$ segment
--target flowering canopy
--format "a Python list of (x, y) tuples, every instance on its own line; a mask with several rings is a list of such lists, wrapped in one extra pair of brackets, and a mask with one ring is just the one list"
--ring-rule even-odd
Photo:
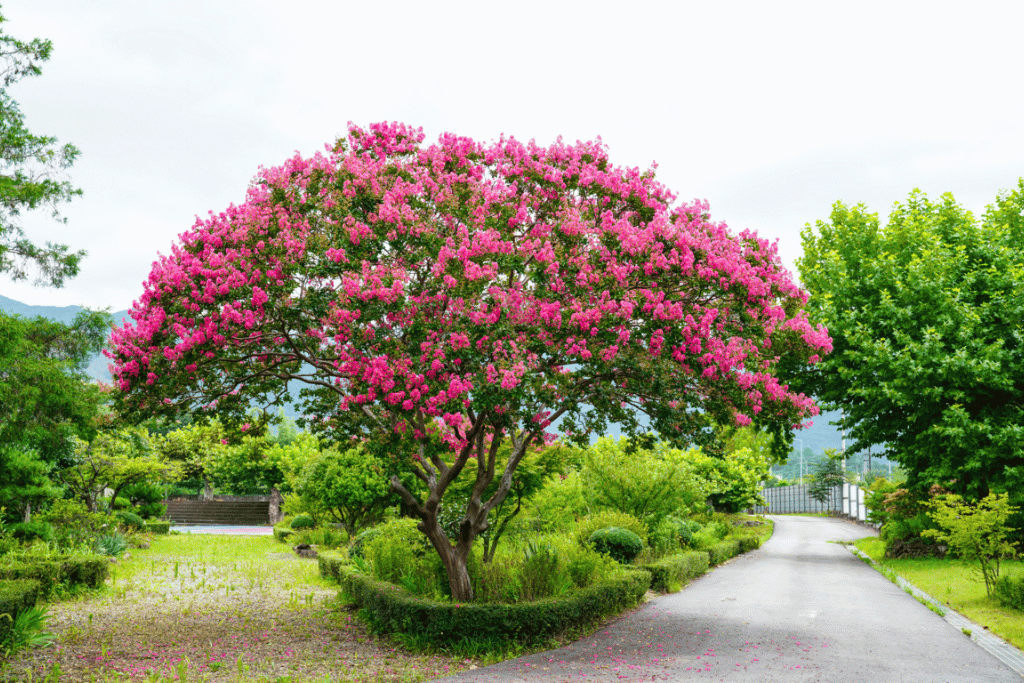
[[(261, 169), (243, 204), (198, 222), (155, 265), (129, 323), (112, 334), (114, 373), (122, 409), (146, 413), (213, 408), (241, 413), (252, 402), (272, 403), (284, 395), (284, 381), (304, 381), (317, 428), (338, 434), (399, 433), (419, 444), (409, 452), (428, 488), (443, 490), (471, 455), (489, 483), (494, 475), (494, 454), (505, 437), (515, 444), (503, 475), (510, 476), (528, 444), (542, 438), (553, 422), (581, 439), (614, 421), (635, 432), (641, 412), (664, 438), (688, 441), (715, 422), (755, 423), (784, 435), (817, 410), (810, 399), (781, 385), (775, 375), (779, 362), (813, 362), (832, 347), (826, 329), (812, 327), (802, 311), (807, 299), (782, 266), (773, 245), (749, 232), (733, 235), (723, 223), (711, 222), (704, 201), (674, 205), (675, 197), (648, 172), (613, 166), (601, 141), (541, 146), (504, 137), (487, 145), (448, 133), (424, 148), (422, 130), (385, 122), (364, 130), (350, 124), (348, 137), (309, 159), (297, 155), (278, 168)], [(435, 455), (428, 445), (440, 433), (456, 460)]]

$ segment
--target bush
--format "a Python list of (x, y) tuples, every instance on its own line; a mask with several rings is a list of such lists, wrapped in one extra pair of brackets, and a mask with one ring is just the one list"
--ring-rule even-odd
[(306, 544), (318, 546), (318, 549), (326, 549), (337, 548), (346, 544), (350, 538), (346, 531), (328, 526), (317, 529), (305, 530), (291, 534), (290, 542), (297, 544)]
[[(14, 580), (0, 580), (0, 647), (5, 646), (9, 640), (14, 622), (21, 613), (35, 606), (41, 592), (40, 582), (33, 579), (16, 579)], [(1, 615), (10, 615), (9, 619)]]
[(289, 542), (289, 538), (295, 533), (292, 529), (289, 522), (283, 521), (273, 527), (273, 535), (278, 542), (285, 543)]
[(131, 531), (141, 531), (145, 529), (145, 523), (143, 519), (133, 512), (129, 511), (120, 511), (114, 514), (119, 523), (119, 524), (123, 529)]
[(526, 644), (546, 641), (555, 636), (582, 628), (639, 603), (650, 584), (650, 574), (645, 571), (628, 571), (617, 573), (612, 579), (578, 591), (568, 596), (518, 604), (465, 604), (434, 601), (416, 597), (401, 588), (375, 580), (341, 561), (337, 555), (328, 553), (320, 556), (321, 575), (338, 579), (344, 592), (362, 608), (372, 630), (382, 633), (402, 633), (442, 645), (468, 641), (493, 639), (508, 640)]
[(72, 500), (59, 500), (54, 502), (49, 510), (39, 516), (40, 521), (48, 522), (54, 529), (54, 542), (61, 551), (71, 551), (90, 547), (95, 543), (95, 538), (111, 526), (112, 520), (106, 515), (98, 513), (90, 513), (80, 502)]
[(653, 563), (641, 566), (652, 574), (651, 589), (660, 592), (671, 592), (680, 588), (694, 578), (703, 574), (709, 569), (710, 564), (709, 553), (701, 551), (695, 551), (668, 557)]
[(162, 520), (148, 520), (144, 521), (145, 527), (144, 531), (160, 535), (166, 535), (170, 532), (171, 523), (170, 521)]
[(521, 600), (530, 601), (553, 596), (563, 595), (574, 586), (574, 582), (568, 573), (556, 547), (549, 544), (536, 544), (531, 542), (524, 553), (525, 559), (521, 571)]
[(349, 556), (363, 558), (366, 545), (375, 538), (380, 535), (381, 531), (379, 527), (373, 527), (358, 534), (353, 540), (349, 550)]
[(97, 554), (112, 557), (118, 557), (124, 553), (129, 545), (124, 535), (116, 531), (97, 536), (94, 543), (94, 550)]
[(996, 598), (1003, 606), (1020, 611), (1024, 611), (1024, 576), (1012, 577), (1006, 576), (1002, 576), (995, 580), (994, 593)]
[(8, 526), (8, 533), (15, 539), (24, 542), (30, 542), (36, 540), (41, 540), (45, 542), (49, 542), (53, 540), (53, 529), (51, 525), (45, 522), (19, 522)]
[(618, 564), (607, 555), (603, 555), (591, 548), (574, 545), (566, 551), (566, 571), (576, 587), (582, 588), (606, 581), (619, 570)]
[(109, 562), (106, 558), (84, 555), (69, 556), (56, 554), (24, 555), (17, 560), (6, 558), (0, 565), (0, 580), (23, 579), (37, 580), (40, 597), (49, 597), (57, 586), (62, 585), (72, 586), (81, 585), (96, 588), (103, 584), (109, 574)]
[(628, 564), (638, 555), (643, 548), (643, 543), (640, 537), (632, 531), (619, 527), (609, 527), (604, 529), (600, 529), (592, 533), (588, 540), (589, 544), (598, 552), (608, 554), (619, 563)]
[(310, 529), (315, 527), (315, 522), (312, 516), (304, 513), (297, 516), (293, 519), (290, 526), (292, 530), (298, 531), (305, 529)]
[(134, 512), (144, 519), (162, 517), (166, 512), (166, 506), (163, 502), (165, 498), (165, 488), (159, 484), (148, 482), (138, 482), (124, 487), (120, 495), (129, 500), (135, 508)]
[(728, 539), (720, 542), (708, 548), (707, 550), (709, 557), (710, 565), (715, 566), (741, 553), (741, 542), (737, 539)]
[(590, 537), (596, 530), (612, 527), (625, 528), (638, 536), (645, 545), (648, 537), (648, 531), (646, 527), (640, 520), (633, 516), (625, 513), (610, 511), (606, 511), (587, 516), (578, 522), (575, 537), (577, 542), (581, 545), (587, 545)]
[(427, 538), (417, 529), (418, 521), (410, 518), (399, 518), (374, 527), (379, 533), (364, 546), (364, 557), (372, 563), (374, 577), (379, 580), (399, 584), (405, 575), (420, 575), (425, 582), (430, 582), (419, 562), (430, 550)]

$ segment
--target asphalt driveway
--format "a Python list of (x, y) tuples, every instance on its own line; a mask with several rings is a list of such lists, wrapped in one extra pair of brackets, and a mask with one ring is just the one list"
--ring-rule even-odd
[(834, 540), (853, 540), (871, 534), (871, 530), (850, 522), (826, 518), (775, 516), (775, 534), (763, 547), (720, 566), (676, 594), (661, 596), (610, 624), (592, 636), (561, 649), (533, 655), (466, 672), (441, 680), (480, 683), (511, 683), (521, 681), (671, 681), (684, 680), (763, 681), (821, 681), (886, 683), (1021, 682), (1020, 676), (852, 554)]

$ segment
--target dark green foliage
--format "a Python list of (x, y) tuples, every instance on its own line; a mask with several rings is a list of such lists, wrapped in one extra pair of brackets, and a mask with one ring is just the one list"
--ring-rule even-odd
[(169, 533), (171, 522), (163, 520), (147, 520), (145, 523), (145, 531), (151, 533), (161, 535), (165, 535)]
[(46, 542), (53, 540), (54, 535), (54, 531), (51, 525), (45, 522), (19, 522), (8, 526), (8, 531), (11, 536), (19, 541), (28, 542), (39, 539)]
[(433, 601), (413, 596), (403, 589), (376, 580), (357, 572), (337, 555), (325, 553), (318, 557), (322, 576), (333, 578), (341, 583), (342, 590), (364, 609), (363, 613), (374, 630), (383, 633), (402, 633), (425, 638), (442, 646), (465, 640), (493, 638), (525, 643), (543, 642), (555, 636), (582, 628), (638, 603), (650, 585), (650, 573), (641, 570), (624, 572), (603, 583), (579, 590), (569, 596), (519, 604), (465, 604)]
[(652, 577), (651, 590), (662, 592), (667, 592), (673, 587), (681, 587), (694, 578), (706, 572), (710, 566), (709, 553), (701, 551), (695, 551), (663, 558), (654, 563), (642, 565), (641, 568), (650, 572)]
[(648, 530), (642, 521), (627, 513), (612, 511), (606, 511), (593, 514), (578, 521), (575, 538), (580, 545), (587, 545), (590, 537), (596, 530), (612, 527), (625, 528), (640, 537), (643, 542), (647, 542)]
[(643, 548), (643, 542), (638, 535), (627, 529), (616, 527), (609, 527), (604, 529), (599, 529), (591, 534), (588, 541), (598, 552), (608, 554), (619, 563), (630, 564)]
[[(9, 580), (0, 578), (0, 650), (4, 649), (11, 635), (14, 620), (23, 612), (28, 609), (34, 607), (40, 595), (40, 582), (34, 579), (24, 578)], [(3, 615), (9, 615), (9, 619)]]
[(146, 525), (143, 519), (136, 514), (130, 511), (120, 511), (115, 513), (115, 517), (118, 521), (120, 526), (126, 530), (139, 531), (143, 531)]
[(70, 500), (57, 500), (46, 513), (39, 515), (38, 519), (49, 523), (54, 529), (54, 542), (61, 551), (70, 551), (83, 548), (91, 548), (97, 536), (105, 532), (111, 525), (113, 520), (105, 514), (88, 512), (81, 502)]
[[(18, 105), (7, 92), (8, 87), (22, 78), (41, 75), (41, 63), (49, 59), (52, 51), (52, 42), (38, 38), (25, 42), (0, 33), (0, 71), (3, 75), (0, 87), (0, 162), (4, 169), (0, 190), (0, 272), (13, 280), (27, 279), (30, 267), (37, 272), (34, 282), (60, 288), (66, 279), (77, 274), (84, 251), (69, 253), (66, 246), (47, 243), (42, 247), (27, 239), (17, 219), (24, 210), (48, 209), (54, 219), (64, 223), (57, 206), (81, 194), (81, 190), (73, 187), (63, 176), (79, 154), (79, 150), (69, 144), (58, 146), (56, 138), (31, 134), (25, 126), (24, 116)], [(7, 20), (0, 14), (0, 24)]]
[(290, 525), (291, 530), (297, 530), (310, 529), (315, 527), (315, 522), (311, 516), (307, 514), (300, 514), (293, 519)]
[(1003, 606), (1020, 611), (1024, 611), (1024, 576), (1011, 577), (1009, 576), (1002, 576), (995, 580), (994, 595)]
[(143, 519), (160, 518), (166, 513), (166, 506), (163, 502), (165, 498), (164, 487), (158, 484), (149, 482), (137, 482), (124, 487), (118, 500), (127, 499), (135, 508), (134, 512)]
[(813, 474), (813, 480), (807, 494), (813, 499), (821, 503), (827, 503), (834, 487), (843, 483), (843, 478), (841, 461), (828, 457), (816, 464)]

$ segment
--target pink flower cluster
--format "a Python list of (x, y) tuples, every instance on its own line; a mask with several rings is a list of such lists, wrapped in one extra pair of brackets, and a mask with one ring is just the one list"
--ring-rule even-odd
[[(472, 422), (487, 414), (496, 423), (541, 429), (574, 405), (604, 390), (685, 408), (719, 406), (742, 425), (761, 412), (795, 424), (818, 411), (810, 399), (779, 383), (773, 371), (783, 355), (811, 362), (832, 349), (826, 329), (811, 326), (802, 310), (807, 298), (782, 266), (774, 245), (750, 232), (732, 233), (724, 223), (710, 221), (706, 202), (681, 203), (648, 172), (613, 166), (601, 141), (543, 146), (504, 137), (488, 145), (447, 133), (435, 144), (424, 147), (422, 130), (385, 122), (364, 130), (350, 124), (348, 138), (309, 159), (297, 155), (278, 168), (261, 169), (244, 203), (198, 221), (155, 265), (128, 324), (111, 335), (115, 384), (138, 407), (161, 404), (167, 398), (207, 404), (222, 397), (204, 392), (213, 377), (231, 376), (239, 386), (254, 378), (311, 377), (336, 391), (339, 411), (372, 407), (422, 435), (425, 421), (435, 421), (456, 445)], [(650, 395), (654, 385), (671, 394)]]

